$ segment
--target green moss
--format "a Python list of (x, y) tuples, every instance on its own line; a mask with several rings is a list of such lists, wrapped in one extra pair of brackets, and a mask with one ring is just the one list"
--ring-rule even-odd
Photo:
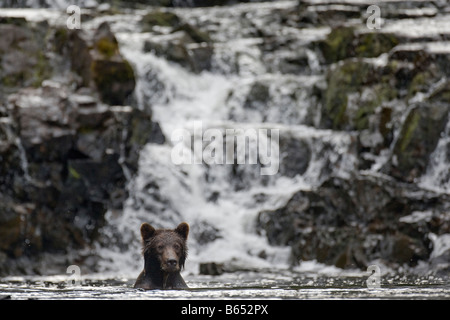
[(12, 248), (14, 243), (20, 242), (21, 230), (21, 220), (19, 215), (7, 221), (2, 221), (0, 225), (0, 250), (4, 251), (8, 251)]
[(319, 42), (318, 45), (325, 59), (326, 63), (333, 63), (347, 58), (356, 57), (376, 57), (383, 53), (388, 52), (400, 42), (394, 34), (376, 32), (356, 34), (354, 27), (339, 27), (332, 30), (325, 40)]
[(361, 85), (370, 83), (372, 80), (371, 78), (373, 73), (372, 66), (360, 60), (351, 60), (353, 61), (348, 61), (328, 73), (327, 78), (328, 86), (324, 96), (324, 111), (323, 115), (325, 127), (330, 127), (334, 129), (343, 129), (349, 125), (349, 120), (346, 114), (349, 93), (361, 90)]
[(399, 43), (398, 39), (395, 35), (376, 32), (371, 33), (366, 33), (359, 36), (357, 42), (358, 44), (355, 48), (355, 52), (356, 56), (361, 57), (376, 57), (383, 53), (388, 52)]
[(411, 141), (413, 134), (417, 127), (419, 123), (420, 118), (420, 114), (416, 111), (418, 110), (416, 108), (409, 113), (401, 131), (398, 144), (398, 149), (400, 152), (404, 152), (408, 146)]
[(110, 58), (117, 53), (118, 53), (118, 43), (109, 39), (105, 37), (103, 37), (97, 41), (96, 46), (97, 50), (107, 58)]
[(37, 52), (37, 62), (35, 66), (32, 71), (33, 72), (32, 77), (32, 81), (31, 85), (34, 87), (40, 87), (42, 83), (44, 80), (49, 78), (51, 74), (51, 67), (48, 61), (43, 52), (39, 52), (38, 54)]
[(63, 50), (65, 46), (66, 48), (69, 38), (68, 29), (62, 27), (57, 29), (56, 28), (53, 38), (54, 45), (55, 51), (61, 54), (63, 53)]
[(10, 17), (4, 16), (6, 17), (0, 17), (0, 24), (8, 24), (23, 27), (27, 26), (28, 23), (26, 19), (22, 17)]
[(69, 166), (68, 169), (70, 176), (76, 179), (80, 179), (81, 177), (81, 176), (73, 167)]
[(134, 91), (135, 81), (134, 73), (130, 64), (125, 60), (119, 62), (107, 60), (97, 60), (92, 63), (91, 68), (94, 81), (101, 96), (103, 101), (112, 105), (122, 105), (126, 97)]
[(25, 86), (40, 87), (43, 81), (49, 78), (51, 74), (51, 67), (47, 59), (42, 52), (37, 52), (34, 57), (32, 56), (28, 57), (31, 59), (36, 60), (35, 64), (30, 66), (30, 68), (24, 70), (20, 70), (17, 72), (1, 78), (0, 82), (3, 86), (13, 88)]
[(411, 83), (409, 84), (407, 97), (410, 98), (412, 97), (419, 92), (424, 92), (425, 90), (426, 92), (429, 87), (430, 80), (432, 80), (432, 76), (430, 72), (428, 71), (423, 71), (425, 72), (420, 72), (415, 75), (411, 81)]
[(17, 73), (15, 74), (6, 76), (1, 79), (1, 84), (5, 87), (15, 87), (22, 83), (25, 77), (23, 73)]
[(88, 134), (93, 134), (91, 133), (95, 132), (95, 128), (90, 127), (90, 126), (83, 125), (79, 127), (77, 131), (79, 135)]
[[(47, 49), (46, 44), (47, 30), (38, 30), (28, 26), (25, 19), (18, 19), (15, 24), (14, 31), (15, 36), (7, 48), (4, 48), (4, 56), (15, 57), (10, 63), (9, 69), (7, 74), (0, 75), (0, 85), (10, 88), (29, 87), (27, 86), (39, 87), (44, 79), (48, 79), (52, 73), (52, 68), (46, 55)], [(0, 52), (0, 61), (4, 58)]]
[[(390, 101), (398, 97), (398, 91), (394, 86), (390, 85), (390, 76), (381, 76), (377, 69), (372, 65), (360, 59), (351, 59), (337, 66), (328, 73), (327, 78), (328, 87), (325, 92), (323, 102), (323, 114), (322, 112), (323, 124), (325, 127), (339, 130), (346, 129), (353, 130), (355, 129), (360, 131), (369, 128), (370, 118), (375, 112), (376, 108), (381, 105), (384, 101)], [(355, 93), (360, 95), (366, 89), (373, 93), (370, 99), (365, 98), (364, 102), (360, 97), (360, 103), (357, 110), (353, 113), (348, 112), (347, 107), (349, 94)]]
[(324, 41), (319, 42), (319, 47), (327, 63), (332, 63), (346, 58), (352, 55), (350, 51), (352, 42), (354, 37), (354, 27), (338, 27), (340, 28), (333, 29)]

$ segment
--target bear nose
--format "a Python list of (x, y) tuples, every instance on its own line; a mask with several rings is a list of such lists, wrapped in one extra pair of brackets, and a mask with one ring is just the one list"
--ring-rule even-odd
[(175, 267), (177, 264), (177, 260), (175, 259), (169, 259), (167, 262), (168, 266), (173, 267)]

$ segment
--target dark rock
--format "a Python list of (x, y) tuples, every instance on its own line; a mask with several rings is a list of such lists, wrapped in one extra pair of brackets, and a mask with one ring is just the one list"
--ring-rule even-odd
[[(99, 237), (99, 231), (105, 224), (105, 214), (108, 209), (120, 210), (128, 196), (126, 189), (127, 181), (137, 169), (139, 151), (150, 139), (154, 130), (150, 116), (130, 106), (111, 107), (100, 103), (97, 98), (86, 93), (72, 93), (69, 88), (61, 84), (47, 82), (38, 89), (23, 89), (10, 96), (6, 110), (8, 115), (0, 121), (0, 147), (1, 164), (0, 211), (0, 251), (6, 255), (6, 259), (14, 259), (20, 266), (20, 260), (32, 264), (42, 253), (65, 254), (71, 251), (90, 247)], [(1, 274), (6, 271), (0, 267)]]
[(320, 25), (340, 26), (346, 23), (350, 19), (359, 19), (362, 11), (366, 8), (356, 3), (349, 3), (345, 5), (335, 5), (335, 3), (316, 3), (308, 1), (299, 1), (298, 8), (299, 22), (301, 26)]
[(135, 80), (133, 70), (129, 63), (125, 60), (117, 62), (118, 61), (102, 60), (98, 60), (93, 62), (92, 66), (93, 78), (102, 99), (105, 102), (112, 105), (121, 105), (125, 103), (127, 98), (133, 93), (135, 85)]
[(292, 138), (286, 139), (283, 135), (280, 140), (280, 174), (289, 177), (294, 177), (297, 175), (301, 175), (306, 172), (310, 162), (311, 158), (311, 150), (308, 143), (303, 140)]
[(203, 245), (207, 244), (223, 237), (220, 233), (220, 230), (211, 225), (204, 221), (198, 221), (198, 222), (194, 224), (195, 228), (192, 232), (194, 237), (198, 244)]
[(160, 10), (156, 10), (148, 13), (149, 14), (144, 15), (141, 21), (143, 31), (152, 31), (153, 27), (156, 26), (170, 27), (175, 28), (179, 26), (181, 22), (180, 18), (176, 14), (172, 12), (164, 11)]
[(389, 52), (392, 48), (396, 46), (400, 41), (395, 35), (386, 33), (376, 32), (370, 32), (358, 33), (354, 27), (345, 27), (332, 28), (332, 30), (325, 40), (318, 41), (318, 46), (322, 53), (326, 63), (331, 63), (353, 57), (376, 57), (383, 53)]
[(259, 110), (262, 112), (265, 108), (266, 104), (269, 99), (270, 96), (269, 91), (269, 87), (267, 84), (260, 82), (256, 82), (254, 83), (253, 83), (247, 96), (244, 106), (246, 108)]
[(432, 218), (422, 226), (411, 224), (405, 227), (409, 215), (415, 211), (432, 210), (439, 216), (448, 210), (448, 201), (439, 194), (419, 189), (415, 186), (401, 185), (390, 179), (371, 176), (356, 176), (350, 180), (334, 178), (325, 181), (317, 190), (299, 191), (292, 196), (285, 206), (274, 211), (267, 211), (259, 213), (258, 222), (259, 226), (266, 234), (270, 243), (276, 245), (289, 245), (292, 249), (292, 260), (294, 264), (301, 260), (314, 260), (344, 268), (349, 267), (366, 268), (368, 262), (379, 258), (391, 265), (415, 265), (420, 260), (427, 260), (431, 252), (429, 241), (424, 235), (433, 230), (439, 230), (439, 234), (447, 232), (448, 222), (439, 221), (438, 226), (433, 226)]
[(93, 37), (91, 37), (81, 30), (73, 30), (68, 37), (68, 44), (72, 69), (80, 75), (82, 79), (82, 86), (91, 87), (99, 92), (101, 99), (106, 103), (114, 105), (124, 105), (134, 90), (135, 84), (135, 79), (133, 70), (129, 62), (122, 57), (118, 49), (118, 44), (114, 35), (111, 31), (107, 23), (102, 23), (96, 31)]
[(408, 182), (413, 182), (424, 173), (428, 164), (430, 155), (434, 150), (447, 123), (448, 116), (450, 109), (447, 103), (435, 103), (430, 102), (418, 104), (409, 111), (398, 137), (395, 143), (389, 171), (390, 174), (400, 180)]
[(350, 57), (354, 55), (352, 44), (354, 35), (354, 29), (351, 27), (340, 27), (332, 30), (328, 36), (326, 40), (319, 42), (319, 47), (327, 63), (330, 63)]
[(184, 23), (179, 26), (173, 30), (173, 32), (177, 32), (182, 31), (186, 34), (187, 34), (190, 39), (192, 39), (191, 43), (192, 42), (199, 43), (207, 43), (211, 42), (211, 39), (208, 33), (201, 30), (197, 27), (191, 26), (193, 25), (186, 23)]
[[(348, 95), (352, 92), (358, 92), (365, 86), (372, 85), (376, 80), (377, 73), (372, 65), (360, 60), (351, 60), (343, 63), (330, 70), (327, 75), (327, 87), (323, 96), (323, 104), (322, 123), (326, 128), (341, 129), (351, 129), (355, 124), (350, 117), (355, 117), (355, 114), (347, 111), (348, 105)], [(369, 110), (360, 112), (366, 114), (373, 111), (375, 106), (371, 105)], [(361, 108), (366, 108), (370, 106), (361, 106)]]
[(212, 57), (214, 50), (213, 46), (209, 43), (209, 39), (205, 38), (202, 34), (198, 35), (197, 33), (186, 33), (184, 29), (180, 29), (180, 32), (174, 33), (172, 38), (170, 40), (163, 42), (145, 41), (144, 46), (144, 52), (152, 52), (158, 56), (162, 56), (169, 60), (177, 63), (191, 71), (197, 73), (199, 73), (205, 70), (210, 70)]
[(211, 275), (215, 276), (220, 275), (224, 273), (223, 266), (223, 264), (221, 264), (213, 262), (208, 262), (206, 263), (200, 263), (199, 268), (199, 273), (202, 275)]
[(194, 72), (199, 73), (203, 71), (211, 70), (212, 62), (212, 58), (214, 51), (214, 47), (206, 43), (201, 43), (199, 44), (191, 44), (187, 46), (191, 63), (191, 67)]
[(12, 92), (22, 87), (32, 86), (37, 87), (47, 78), (51, 75), (51, 68), (45, 52), (45, 47), (46, 27), (41, 30), (27, 23), (25, 19), (9, 18), (5, 20), (13, 22), (11, 23), (0, 23), (0, 32), (2, 36), (0, 40), (0, 95), (4, 92)]

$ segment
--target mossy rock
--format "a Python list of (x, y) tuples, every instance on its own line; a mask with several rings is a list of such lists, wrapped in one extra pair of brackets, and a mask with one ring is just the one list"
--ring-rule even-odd
[(69, 33), (67, 28), (65, 27), (59, 27), (54, 31), (53, 38), (53, 46), (55, 51), (60, 54), (63, 54), (64, 50), (67, 46), (67, 44), (69, 40)]
[(368, 84), (374, 81), (373, 77), (374, 71), (371, 65), (361, 60), (352, 60), (344, 63), (329, 72), (327, 76), (327, 83), (328, 85), (323, 98), (322, 124), (327, 128), (329, 128), (341, 130), (347, 128), (350, 122), (347, 114), (346, 114), (348, 99), (348, 94), (351, 92), (356, 92), (361, 89), (361, 86)]
[(100, 54), (104, 58), (109, 59), (117, 55), (120, 57), (119, 48), (118, 42), (114, 34), (111, 30), (109, 25), (107, 22), (103, 22), (98, 28), (95, 33), (93, 41), (94, 41), (94, 48), (96, 52)]
[(155, 10), (157, 11), (152, 11), (145, 15), (141, 18), (142, 29), (144, 32), (151, 31), (154, 26), (171, 27), (175, 28), (179, 26), (181, 22), (180, 18), (174, 13), (160, 10)]
[(119, 49), (118, 44), (115, 38), (114, 39), (110, 39), (106, 37), (101, 37), (103, 38), (98, 39), (95, 45), (96, 50), (100, 53), (106, 58), (110, 58), (114, 56), (119, 54)]
[(325, 40), (319, 42), (319, 49), (321, 50), (326, 62), (329, 63), (337, 62), (338, 61), (354, 55), (352, 51), (352, 44), (354, 36), (354, 27), (339, 27), (332, 30)]
[(393, 158), (391, 162), (390, 174), (399, 179), (406, 182), (412, 182), (424, 173), (427, 167), (430, 155), (434, 150), (447, 123), (450, 108), (448, 104), (434, 103), (427, 101), (416, 106), (411, 109), (404, 122), (393, 150)]
[(135, 79), (133, 70), (130, 64), (125, 60), (117, 62), (118, 61), (104, 60), (94, 60), (91, 67), (94, 81), (100, 94), (102, 100), (107, 103), (113, 105), (123, 105), (127, 97), (133, 92), (135, 85)]
[[(399, 90), (391, 83), (396, 81), (394, 75), (388, 73), (382, 68), (380, 69), (370, 63), (358, 58), (354, 58), (345, 61), (338, 64), (328, 72), (326, 79), (327, 83), (327, 87), (322, 96), (322, 127), (340, 130), (356, 130), (361, 131), (370, 128), (370, 118), (376, 113), (376, 109), (385, 102), (395, 100), (399, 95)], [(349, 95), (353, 93), (352, 108), (349, 110)]]
[(0, 24), (0, 33), (8, 33), (9, 35), (2, 44), (0, 51), (0, 84), (12, 91), (22, 87), (39, 87), (43, 80), (50, 78), (52, 71), (52, 67), (46, 55), (46, 30), (39, 30), (36, 28), (28, 25), (25, 19), (12, 20), (13, 24)]
[(408, 87), (408, 97), (410, 98), (412, 97), (419, 92), (426, 92), (428, 89), (430, 84), (433, 77), (429, 71), (424, 71), (416, 74), (412, 79)]
[(374, 98), (360, 105), (356, 114), (353, 119), (354, 126), (356, 130), (361, 131), (365, 129), (369, 129), (370, 125), (369, 117), (375, 113), (377, 107), (381, 105), (383, 102), (388, 101), (394, 100), (398, 95), (398, 91), (387, 83), (382, 82), (374, 85), (372, 88), (374, 94)]
[(438, 88), (433, 92), (431, 94), (429, 98), (430, 101), (437, 102), (437, 101), (449, 104), (450, 102), (450, 81), (447, 81), (446, 83)]
[(128, 61), (121, 56), (119, 49), (118, 42), (107, 23), (102, 23), (96, 31), (93, 38), (90, 38), (88, 34), (82, 30), (75, 30), (70, 32), (68, 38), (68, 52), (72, 70), (81, 76), (83, 86), (97, 89), (103, 102), (108, 104), (119, 105), (126, 104), (126, 99), (133, 91), (135, 87), (135, 78), (133, 70)]
[(200, 43), (211, 43), (212, 41), (208, 33), (203, 31), (198, 28), (191, 25), (187, 23), (183, 23), (178, 27), (174, 29), (174, 32), (180, 31), (184, 31), (193, 41), (193, 42)]
[(244, 108), (253, 109), (260, 109), (265, 107), (265, 105), (270, 98), (270, 89), (268, 85), (264, 83), (258, 81), (254, 83), (253, 83), (247, 96), (246, 100), (244, 104)]
[(25, 17), (10, 17), (4, 16), (6, 17), (0, 17), (0, 24), (8, 24), (17, 26), (26, 27), (28, 23)]
[(400, 42), (398, 38), (393, 34), (377, 32), (365, 33), (358, 34), (354, 27), (341, 26), (336, 28), (331, 31), (325, 40), (319, 41), (318, 46), (322, 53), (326, 63), (332, 63), (349, 58), (356, 57), (376, 57), (384, 53), (388, 52)]
[(0, 250), (8, 252), (10, 250), (21, 240), (21, 220), (19, 215), (17, 215), (11, 219), (7, 221), (2, 221), (0, 225)]
[(394, 47), (399, 44), (399, 40), (394, 34), (375, 32), (370, 33), (366, 33), (360, 34), (357, 38), (357, 44), (355, 48), (355, 56), (360, 57), (376, 57), (384, 53), (388, 52)]

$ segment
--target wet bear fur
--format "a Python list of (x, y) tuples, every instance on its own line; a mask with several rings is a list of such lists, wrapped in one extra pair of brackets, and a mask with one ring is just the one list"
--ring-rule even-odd
[(134, 287), (146, 290), (161, 289), (177, 289), (188, 288), (180, 273), (185, 263), (187, 256), (187, 240), (189, 232), (189, 225), (184, 222), (178, 225), (174, 230), (168, 229), (156, 229), (146, 222), (142, 224), (140, 230), (142, 239), (144, 262), (144, 268), (136, 280)]

